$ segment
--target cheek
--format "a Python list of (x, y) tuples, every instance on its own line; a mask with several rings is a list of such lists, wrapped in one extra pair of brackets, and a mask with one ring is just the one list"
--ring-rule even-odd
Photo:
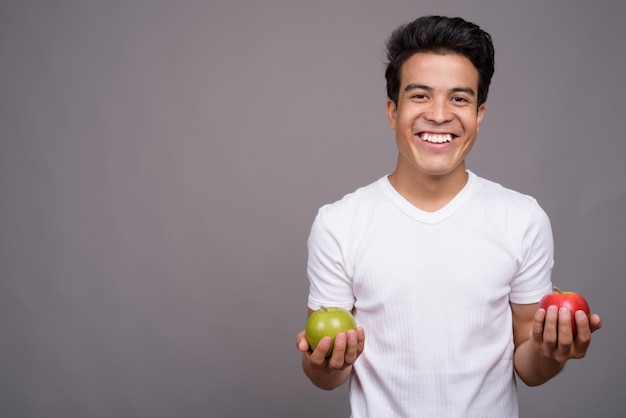
[(468, 134), (478, 132), (480, 127), (480, 118), (477, 118), (475, 114), (471, 115), (469, 115), (465, 118), (464, 119), (465, 123), (464, 124), (465, 130)]
[(406, 112), (396, 114), (395, 125), (395, 129), (399, 130), (408, 131), (412, 130), (413, 123), (415, 119), (415, 116), (410, 114)]

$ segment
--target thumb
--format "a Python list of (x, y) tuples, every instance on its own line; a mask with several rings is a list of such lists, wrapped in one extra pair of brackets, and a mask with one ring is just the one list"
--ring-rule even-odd
[(309, 351), (309, 345), (305, 337), (304, 331), (298, 335), (297, 342), (297, 347), (300, 351), (304, 353)]

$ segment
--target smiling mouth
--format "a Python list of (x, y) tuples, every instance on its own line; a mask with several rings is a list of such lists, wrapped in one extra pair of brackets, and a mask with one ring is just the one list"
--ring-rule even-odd
[(418, 135), (423, 141), (427, 142), (440, 144), (441, 143), (451, 142), (454, 138), (455, 137), (451, 134), (444, 134), (426, 133), (422, 133)]

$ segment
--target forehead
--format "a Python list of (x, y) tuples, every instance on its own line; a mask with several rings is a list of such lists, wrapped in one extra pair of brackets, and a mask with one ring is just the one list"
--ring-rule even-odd
[(401, 68), (401, 89), (408, 84), (418, 83), (428, 85), (433, 87), (451, 85), (455, 87), (469, 87), (477, 91), (479, 74), (477, 69), (468, 58), (462, 55), (453, 53), (446, 53), (420, 52), (414, 54), (404, 62)]

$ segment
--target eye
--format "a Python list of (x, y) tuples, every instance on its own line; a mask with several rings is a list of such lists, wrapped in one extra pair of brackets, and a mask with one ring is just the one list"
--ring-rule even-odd
[(469, 105), (473, 102), (470, 98), (463, 96), (453, 96), (451, 99), (451, 103), (455, 106), (460, 107), (464, 107)]
[(422, 93), (417, 93), (412, 95), (409, 97), (413, 100), (424, 100), (427, 98), (426, 94)]

